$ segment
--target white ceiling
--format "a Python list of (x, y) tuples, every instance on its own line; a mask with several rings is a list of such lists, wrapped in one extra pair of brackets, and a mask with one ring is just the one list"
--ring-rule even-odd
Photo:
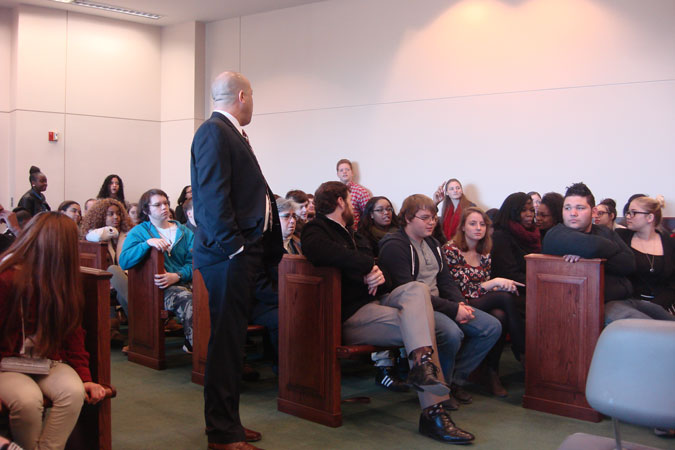
[(27, 4), (71, 11), (160, 26), (192, 21), (210, 22), (234, 17), (247, 15), (321, 1), (324, 0), (90, 0), (94, 2), (134, 10), (158, 14), (163, 17), (157, 20), (146, 19), (125, 14), (108, 12), (46, 0), (0, 0), (0, 7), (11, 8), (19, 4)]

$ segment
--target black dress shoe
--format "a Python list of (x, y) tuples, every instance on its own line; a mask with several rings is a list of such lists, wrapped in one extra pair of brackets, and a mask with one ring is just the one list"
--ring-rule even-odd
[(423, 391), (429, 392), (439, 396), (443, 396), (448, 394), (450, 390), (449, 386), (445, 382), (438, 378), (439, 369), (434, 363), (430, 361), (423, 362), (412, 367), (408, 376), (407, 383), (420, 392)]
[(472, 403), (472, 396), (460, 386), (453, 383), (451, 386), (452, 397), (462, 404), (468, 404)]
[(441, 407), (439, 411), (433, 414), (428, 411), (430, 408), (425, 409), (420, 416), (419, 427), (419, 432), (423, 435), (441, 441), (454, 444), (465, 444), (469, 443), (475, 439), (474, 435), (455, 426), (448, 412)]
[(394, 368), (386, 366), (388, 367), (377, 367), (377, 373), (375, 379), (376, 383), (394, 392), (409, 392), (409, 386), (401, 379), (399, 377)]

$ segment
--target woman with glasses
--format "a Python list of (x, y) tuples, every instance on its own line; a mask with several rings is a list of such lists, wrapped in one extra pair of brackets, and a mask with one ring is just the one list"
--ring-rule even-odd
[(181, 320), (185, 337), (183, 349), (186, 353), (192, 353), (193, 336), (192, 329), (192, 251), (194, 235), (186, 226), (175, 220), (170, 219), (169, 211), (170, 207), (168, 195), (160, 189), (151, 189), (143, 194), (139, 201), (140, 218), (141, 222), (129, 232), (120, 256), (120, 267), (127, 270), (142, 262), (152, 248), (163, 252), (165, 273), (155, 274), (153, 284), (163, 290), (164, 308), (174, 313)]
[(612, 198), (608, 198), (603, 200), (593, 209), (593, 224), (601, 226), (605, 226), (613, 230), (615, 226), (615, 221), (617, 216), (616, 203)]
[(441, 211), (440, 223), (443, 233), (447, 239), (452, 239), (457, 228), (462, 215), (462, 210), (476, 205), (468, 200), (464, 194), (462, 185), (457, 178), (452, 178), (440, 186), (434, 194), (434, 200), (437, 206), (440, 202), (444, 202)]
[(562, 216), (562, 211), (564, 200), (561, 194), (553, 192), (549, 192), (542, 198), (538, 208), (536, 211), (536, 225), (539, 229), (542, 241), (547, 231), (554, 226), (563, 221)]
[[(526, 266), (525, 255), (532, 253), (541, 253), (541, 235), (534, 222), (535, 212), (533, 202), (530, 196), (523, 192), (518, 192), (510, 195), (506, 198), (500, 208), (495, 225), (495, 230), (492, 237), (493, 241), (492, 258), (492, 276), (504, 278), (524, 284), (526, 280)], [(524, 302), (525, 288), (519, 287), (520, 296), (518, 300), (519, 307), (524, 310)]]
[(659, 305), (672, 314), (675, 314), (675, 243), (672, 238), (658, 230), (662, 214), (660, 203), (655, 199), (644, 196), (632, 200), (626, 213), (626, 229), (617, 229), (616, 231), (631, 249), (635, 255), (636, 271), (629, 277), (634, 289), (634, 297), (654, 303)]
[(282, 237), (284, 250), (286, 253), (291, 254), (302, 255), (300, 239), (295, 233), (298, 220), (296, 213), (298, 209), (298, 204), (291, 199), (278, 198), (276, 202), (281, 224)]
[(362, 215), (358, 225), (357, 233), (363, 236), (369, 241), (375, 257), (377, 257), (379, 252), (379, 241), (388, 233), (396, 231), (399, 227), (399, 223), (391, 202), (385, 196), (378, 196), (370, 199), (366, 204)]
[(511, 333), (512, 349), (516, 359), (520, 361), (525, 349), (525, 328), (523, 319), (516, 309), (515, 298), (518, 293), (517, 288), (523, 285), (507, 278), (491, 278), (491, 258), (490, 254), (492, 243), (488, 230), (491, 221), (483, 211), (475, 207), (470, 207), (464, 210), (457, 232), (453, 238), (443, 246), (443, 251), (452, 276), (470, 306), (489, 313), (500, 321), (502, 328), (501, 337), (487, 355), (485, 361), (487, 368), (486, 383), (495, 396), (503, 397), (508, 395), (499, 378), (499, 362), (504, 345), (506, 334)]

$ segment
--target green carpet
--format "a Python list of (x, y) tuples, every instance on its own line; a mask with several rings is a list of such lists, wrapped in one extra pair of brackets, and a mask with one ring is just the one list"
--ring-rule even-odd
[[(374, 384), (374, 369), (367, 364), (348, 363), (343, 369), (342, 397), (371, 396), (371, 404), (343, 404), (343, 427), (329, 428), (279, 412), (276, 408), (276, 382), (268, 362), (254, 362), (253, 366), (262, 373), (261, 381), (245, 382), (241, 398), (241, 415), (244, 425), (263, 433), (263, 440), (255, 444), (264, 449), (434, 449), (448, 448), (448, 444), (438, 442), (422, 436), (417, 431), (420, 410), (415, 393), (392, 394)], [(202, 387), (190, 382), (190, 358), (178, 350), (182, 341), (174, 338), (168, 341), (169, 369), (156, 371), (127, 361), (120, 351), (112, 349), (112, 378), (119, 395), (112, 401), (114, 449), (206, 449), (204, 430)], [(610, 437), (614, 435), (610, 419), (595, 424), (521, 408), (521, 400), (524, 390), (524, 374), (509, 352), (505, 351), (502, 360), (502, 379), (510, 395), (504, 400), (487, 395), (479, 386), (469, 386), (475, 401), (452, 414), (457, 425), (477, 435), (476, 440), (469, 448), (506, 450), (513, 449), (556, 449), (569, 434), (581, 432)], [(624, 440), (664, 449), (675, 449), (675, 441), (655, 437), (649, 429), (622, 424), (622, 436)]]

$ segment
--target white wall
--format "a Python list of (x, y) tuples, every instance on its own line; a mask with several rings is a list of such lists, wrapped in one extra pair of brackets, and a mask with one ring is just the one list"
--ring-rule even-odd
[(406, 0), (346, 0), (321, 2), (207, 25), (207, 78), (227, 68), (239, 68), (253, 82), (255, 111), (249, 134), (272, 189), (283, 195), (291, 187), (312, 191), (323, 181), (335, 178), (335, 162), (344, 156), (358, 162), (360, 181), (377, 195), (387, 195), (399, 206), (405, 196), (418, 192), (430, 194), (444, 179), (460, 177), (470, 198), (485, 207), (497, 207), (511, 191), (564, 191), (565, 186), (583, 179), (599, 198), (613, 196), (620, 206), (634, 191), (666, 195), (666, 215), (675, 215), (672, 175), (675, 159), (675, 1), (635, 2), (631, 0), (519, 1), (476, 0), (410, 2)]
[(184, 186), (190, 184), (190, 149), (195, 130), (204, 120), (204, 61), (205, 27), (203, 23), (190, 22), (162, 28), (161, 91), (161, 187), (168, 195), (174, 206)]
[[(0, 10), (0, 34), (10, 34), (10, 44), (0, 44), (0, 66), (4, 71), (5, 45), (10, 49), (11, 70), (9, 86), (0, 71), (0, 89), (9, 89), (9, 122), (0, 115), (0, 139), (3, 139), (3, 125), (8, 131), (7, 155), (0, 156), (9, 161), (10, 176), (1, 182), (0, 203), (10, 205), (9, 197), (14, 197), (14, 205), (28, 188), (28, 168), (35, 164), (47, 175), (49, 183), (46, 198), (54, 210), (65, 198), (82, 202), (96, 195), (105, 175), (118, 173), (124, 180), (126, 198), (134, 202), (147, 187), (159, 185), (160, 176), (160, 28), (63, 11), (22, 5), (13, 10)], [(60, 139), (57, 143), (48, 142), (47, 131), (59, 131)], [(10, 16), (9, 24), (3, 19)], [(6, 107), (0, 102), (0, 110)]]
[(11, 10), (0, 8), (0, 161), (3, 162), (0, 166), (0, 179), (7, 181), (0, 182), (0, 203), (5, 207), (11, 207), (8, 201), (9, 197), (9, 186), (8, 181), (10, 177), (9, 153), (10, 137), (9, 131), (10, 117), (10, 94), (11, 72), (12, 36), (12, 17)]

